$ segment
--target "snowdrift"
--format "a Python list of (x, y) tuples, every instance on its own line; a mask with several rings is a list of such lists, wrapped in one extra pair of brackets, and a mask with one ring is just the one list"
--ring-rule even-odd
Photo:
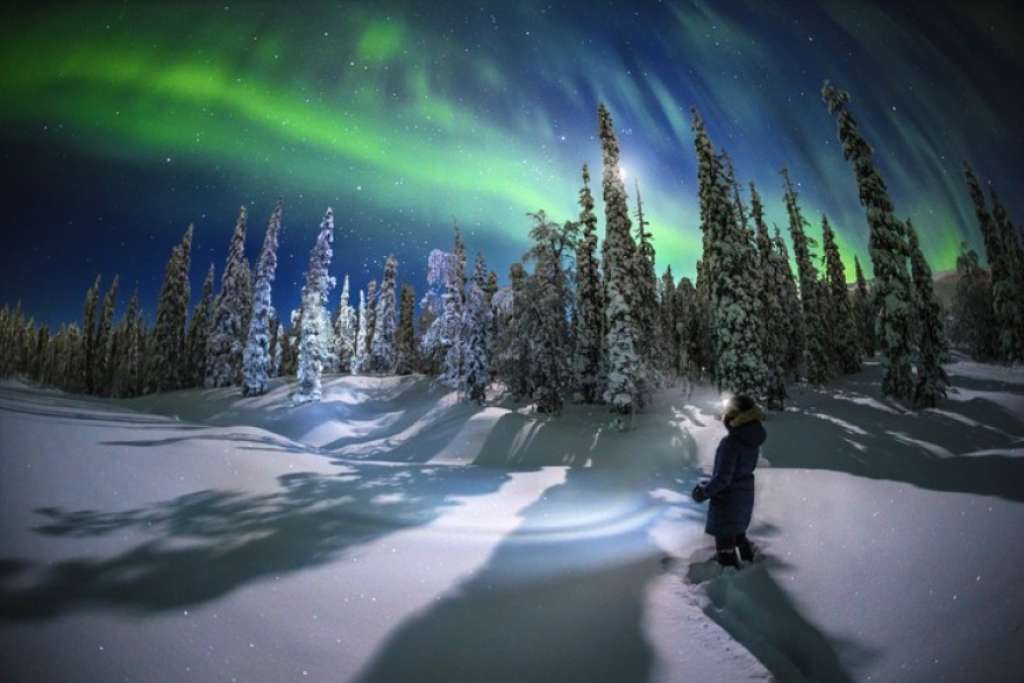
[(714, 416), (721, 398), (709, 388), (672, 387), (624, 435), (610, 430), (604, 409), (570, 405), (559, 419), (495, 398), (485, 407), (468, 405), (423, 378), (328, 377), (322, 404), (293, 407), (281, 380), (266, 397), (241, 398), (235, 390), (195, 390), (126, 401), (84, 399), (10, 383), (0, 386), (0, 665), (4, 680), (323, 680), (327, 681), (592, 680), (1012, 680), (1022, 665), (1024, 553), (1017, 542), (1024, 517), (1024, 372), (958, 361), (948, 367), (957, 389), (940, 409), (913, 413), (879, 396), (877, 366), (825, 390), (796, 388), (785, 412), (770, 415), (752, 534), (764, 551), (756, 564), (724, 575), (713, 565), (701, 507), (687, 494), (709, 464), (723, 429)]

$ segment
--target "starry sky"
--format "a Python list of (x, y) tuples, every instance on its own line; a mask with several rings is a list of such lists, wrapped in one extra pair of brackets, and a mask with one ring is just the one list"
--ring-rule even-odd
[(690, 107), (699, 107), (715, 144), (731, 153), (740, 180), (757, 182), (771, 220), (786, 230), (778, 169), (789, 166), (815, 234), (826, 211), (848, 265), (856, 253), (866, 262), (867, 228), (853, 180), (818, 92), (825, 77), (851, 92), (853, 110), (889, 184), (899, 215), (913, 217), (934, 270), (951, 269), (961, 241), (981, 246), (959, 169), (964, 158), (1007, 199), (1013, 220), (1021, 221), (1024, 137), (1020, 130), (1023, 12), (1011, 3), (700, 2), (526, 2), (194, 3), (27, 4), (6, 8), (0, 28), (0, 135), (5, 193), (0, 301), (21, 300), (30, 313), (50, 324), (79, 317), (83, 293), (97, 273), (121, 275), (122, 292), (137, 285), (152, 317), (166, 258), (188, 224), (196, 224), (192, 273), (194, 296), (210, 262), (221, 270), (239, 205), (250, 208), (248, 252), (254, 262), (274, 200), (284, 198), (285, 212), (275, 304), (285, 312), (297, 304), (302, 274), (323, 210), (332, 205), (337, 225), (333, 274), (351, 273), (355, 288), (378, 276), (387, 253), (397, 254), (400, 278), (422, 290), (427, 252), (450, 245), (453, 220), (462, 227), (471, 254), (480, 249), (502, 276), (527, 247), (528, 211), (544, 208), (557, 221), (576, 217), (580, 165), (586, 161), (600, 178), (595, 106), (603, 100), (615, 118), (631, 200), (638, 181), (658, 250), (658, 268), (692, 276), (700, 245)]

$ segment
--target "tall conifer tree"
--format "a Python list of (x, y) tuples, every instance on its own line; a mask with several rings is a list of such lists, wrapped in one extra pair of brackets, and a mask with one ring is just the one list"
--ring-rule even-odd
[(814, 263), (811, 247), (814, 242), (806, 235), (805, 228), (808, 224), (802, 215), (798, 201), (798, 196), (786, 169), (783, 169), (785, 200), (789, 217), (790, 234), (798, 270), (802, 328), (801, 332), (805, 371), (809, 382), (816, 384), (823, 384), (829, 381), (831, 375), (826, 348), (826, 341), (827, 330), (822, 310), (822, 303), (819, 299), (818, 273)]
[(1003, 357), (1011, 363), (1024, 363), (1024, 254), (1015, 229), (1011, 224), (1006, 210), (993, 189), (990, 193), (993, 208), (992, 219), (1000, 246), (1003, 265), (1001, 279), (997, 281), (993, 277), (993, 294), (997, 312), (1002, 320), (999, 339)]
[(875, 297), (878, 307), (876, 335), (885, 370), (882, 386), (883, 394), (897, 398), (912, 398), (915, 382), (911, 372), (910, 326), (912, 289), (907, 264), (907, 241), (904, 225), (894, 217), (894, 209), (885, 184), (872, 159), (873, 150), (860, 134), (855, 120), (848, 109), (849, 95), (825, 81), (821, 96), (838, 123), (838, 137), (842, 145), (844, 157), (852, 164), (859, 192), (860, 203), (865, 207), (869, 229), (869, 247), (875, 278)]
[(750, 182), (751, 214), (756, 232), (757, 248), (757, 266), (760, 276), (759, 290), (760, 294), (760, 317), (763, 323), (761, 350), (765, 368), (764, 395), (769, 408), (782, 409), (786, 398), (785, 379), (786, 374), (785, 359), (786, 338), (790, 333), (792, 322), (788, 318), (783, 306), (786, 295), (786, 285), (784, 279), (787, 275), (779, 266), (779, 259), (764, 219), (763, 204), (755, 185)]
[(863, 354), (869, 358), (873, 357), (876, 349), (875, 334), (874, 307), (858, 256), (855, 255), (854, 259), (856, 276), (856, 287), (854, 293), (853, 311), (857, 324), (858, 336)]
[(240, 384), (242, 377), (242, 362), (248, 321), (251, 315), (251, 281), (248, 264), (244, 253), (247, 225), (247, 208), (241, 206), (234, 230), (222, 276), (220, 291), (216, 299), (207, 349), (207, 363), (205, 383), (206, 387), (224, 387)]
[(350, 294), (349, 276), (345, 274), (338, 309), (335, 316), (333, 337), (334, 347), (332, 351), (333, 361), (342, 373), (351, 371), (352, 360), (356, 349), (356, 340), (358, 320), (356, 308), (351, 305)]
[(582, 238), (577, 242), (576, 257), (576, 275), (577, 301), (575, 323), (575, 344), (573, 366), (577, 391), (581, 400), (586, 403), (595, 403), (601, 399), (604, 331), (604, 290), (597, 258), (597, 218), (594, 212), (594, 200), (589, 187), (590, 176), (585, 163), (582, 168), (583, 185), (579, 193), (580, 216), (579, 221), (582, 227)]
[[(83, 320), (81, 338), (82, 342), (83, 376), (80, 381), (81, 385), (87, 393), (94, 393), (95, 368), (97, 352), (97, 342), (96, 323), (101, 281), (101, 276), (97, 275), (93, 285), (86, 294), (83, 310)], [(13, 342), (14, 349), (18, 348)], [(20, 320), (20, 316), (15, 320)], [(20, 312), (20, 303), (18, 313)]]
[(113, 322), (117, 299), (119, 283), (119, 278), (116, 274), (105, 296), (97, 329), (95, 375), (93, 385), (97, 394), (104, 396), (110, 396), (113, 389), (113, 365), (116, 361), (116, 342), (113, 336)]
[(186, 324), (190, 294), (189, 271), (193, 228), (190, 224), (181, 243), (175, 247), (168, 263), (157, 309), (156, 320), (147, 361), (147, 381), (153, 391), (166, 391), (181, 388), (184, 384)]
[(483, 404), (486, 398), (486, 390), (490, 383), (491, 373), (490, 342), (488, 338), (491, 325), (491, 312), (486, 300), (487, 270), (483, 255), (478, 252), (472, 281), (467, 286), (462, 337), (464, 346), (463, 354), (465, 369), (460, 389), (469, 400)]
[(397, 373), (402, 375), (409, 374), (415, 371), (417, 364), (414, 322), (415, 312), (415, 292), (412, 284), (404, 283), (401, 288), (398, 326), (396, 334), (397, 368)]
[(333, 211), (329, 206), (321, 223), (317, 239), (311, 251), (302, 294), (302, 317), (300, 331), (298, 355), (298, 389), (292, 400), (299, 403), (320, 401), (322, 392), (321, 381), (324, 362), (327, 355), (329, 320), (326, 309), (329, 294), (336, 280), (328, 273), (333, 254), (332, 247), (334, 228)]
[(350, 367), (352, 374), (361, 374), (367, 371), (368, 355), (366, 344), (368, 328), (368, 321), (366, 297), (364, 291), (360, 289), (359, 294), (359, 301), (357, 321), (357, 328), (355, 340), (355, 350), (351, 358)]
[(834, 233), (828, 221), (827, 216), (823, 215), (822, 220), (824, 257), (826, 268), (825, 276), (828, 286), (828, 296), (827, 300), (828, 312), (825, 317), (830, 322), (832, 343), (840, 370), (847, 375), (857, 372), (861, 369), (861, 344), (857, 334), (857, 325), (851, 305), (844, 267), (838, 249)]
[(397, 261), (393, 255), (386, 258), (380, 290), (377, 295), (377, 302), (375, 308), (374, 324), (375, 328), (371, 350), (370, 365), (373, 372), (384, 374), (394, 374), (397, 361), (397, 351), (395, 346), (396, 326), (396, 291)]
[(917, 341), (917, 368), (913, 401), (918, 408), (933, 408), (945, 396), (949, 381), (942, 364), (947, 358), (948, 350), (943, 325), (943, 316), (941, 308), (935, 297), (931, 270), (920, 248), (917, 233), (909, 219), (905, 225), (909, 243), (913, 281), (916, 292), (915, 301), (918, 309), (916, 315), (919, 322), (919, 337)]
[(703, 229), (709, 251), (703, 254), (709, 280), (714, 348), (715, 380), (719, 387), (733, 392), (760, 395), (764, 379), (764, 366), (760, 357), (758, 327), (758, 284), (751, 275), (755, 256), (747, 235), (736, 215), (736, 209), (730, 194), (731, 189), (720, 158), (716, 154), (697, 109), (692, 109), (692, 117), (698, 164), (698, 180), (702, 205)]
[(255, 284), (253, 291), (253, 304), (246, 344), (243, 354), (243, 374), (242, 393), (247, 396), (264, 394), (268, 390), (271, 373), (272, 358), (270, 345), (271, 339), (270, 321), (273, 313), (272, 296), (272, 285), (276, 275), (278, 239), (281, 226), (282, 212), (282, 203), (279, 199), (269, 219), (257, 267)]
[(601, 103), (598, 108), (599, 126), (603, 165), (602, 186), (606, 217), (606, 236), (604, 244), (605, 306), (605, 342), (607, 377), (604, 399), (618, 416), (616, 426), (622, 430), (629, 426), (631, 416), (642, 404), (641, 390), (644, 372), (638, 352), (638, 332), (632, 307), (631, 287), (635, 247), (632, 236), (625, 189), (619, 167), (619, 147), (610, 113)]
[(185, 385), (190, 387), (197, 386), (203, 386), (205, 378), (207, 345), (209, 337), (214, 304), (213, 293), (215, 271), (214, 266), (211, 262), (203, 283), (202, 296), (193, 313), (189, 326), (186, 344), (187, 354)]

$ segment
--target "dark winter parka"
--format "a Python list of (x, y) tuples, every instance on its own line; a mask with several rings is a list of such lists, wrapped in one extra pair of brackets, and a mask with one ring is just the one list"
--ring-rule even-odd
[(705, 530), (709, 535), (728, 536), (744, 533), (750, 524), (754, 501), (754, 473), (759, 457), (760, 447), (766, 440), (766, 431), (762, 423), (765, 414), (757, 406), (737, 415), (726, 424), (728, 433), (721, 441), (716, 452), (712, 478), (703, 488), (710, 501)]

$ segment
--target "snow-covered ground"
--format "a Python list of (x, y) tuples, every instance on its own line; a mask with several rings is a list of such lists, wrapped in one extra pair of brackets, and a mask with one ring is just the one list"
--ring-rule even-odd
[(716, 570), (700, 507), (688, 495), (724, 431), (714, 416), (720, 398), (708, 389), (670, 388), (624, 435), (608, 429), (605, 410), (573, 405), (557, 420), (497, 400), (485, 408), (467, 405), (418, 377), (327, 379), (323, 404), (292, 407), (282, 382), (265, 397), (242, 399), (234, 390), (196, 390), (126, 401), (82, 399), (11, 383), (0, 386), (0, 675), (3, 681), (73, 680), (210, 681), (492, 681), (734, 681), (747, 679), (921, 681), (1018, 680), (1024, 661), (1024, 372), (959, 361), (948, 368), (958, 391), (939, 409), (914, 414), (879, 397), (877, 366), (823, 391), (796, 389), (786, 412), (770, 416), (752, 535), (763, 549), (763, 560), (737, 573)]

